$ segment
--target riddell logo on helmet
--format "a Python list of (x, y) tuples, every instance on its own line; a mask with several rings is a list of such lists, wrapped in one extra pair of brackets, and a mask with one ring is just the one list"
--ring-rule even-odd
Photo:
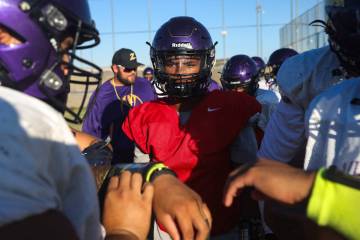
[(172, 43), (172, 47), (175, 48), (182, 48), (191, 49), (193, 48), (191, 43)]

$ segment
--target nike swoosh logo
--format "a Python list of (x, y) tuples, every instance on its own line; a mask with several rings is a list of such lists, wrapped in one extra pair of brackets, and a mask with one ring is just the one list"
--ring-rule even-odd
[(208, 112), (212, 112), (217, 111), (221, 109), (220, 107), (216, 108), (214, 108), (208, 107)]

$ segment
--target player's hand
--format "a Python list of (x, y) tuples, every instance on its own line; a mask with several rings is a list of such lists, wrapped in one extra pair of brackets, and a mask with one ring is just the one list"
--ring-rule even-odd
[(142, 176), (138, 173), (131, 174), (129, 171), (125, 171), (119, 176), (112, 177), (109, 182), (108, 189), (105, 199), (103, 217), (103, 224), (108, 235), (116, 234), (127, 235), (127, 233), (135, 235), (140, 240), (145, 240), (149, 232), (153, 194), (153, 185), (146, 183), (142, 192)]
[(186, 240), (201, 239), (205, 239), (209, 236), (212, 220), (210, 212), (205, 203), (203, 203), (200, 196), (172, 175), (161, 175), (156, 178), (154, 182), (155, 192), (154, 197), (153, 206), (158, 223), (164, 226), (166, 230), (174, 240), (178, 240), (182, 239)]
[(259, 199), (266, 197), (288, 204), (294, 204), (299, 202), (306, 198), (309, 195), (313, 181), (314, 181), (315, 173), (306, 172), (300, 169), (294, 168), (286, 164), (275, 161), (260, 158), (252, 167), (243, 166), (235, 170), (231, 173), (225, 186), (224, 203), (226, 206), (230, 206), (233, 202), (233, 198), (237, 195), (238, 191), (245, 187), (253, 187), (257, 190), (253, 192), (253, 197)]

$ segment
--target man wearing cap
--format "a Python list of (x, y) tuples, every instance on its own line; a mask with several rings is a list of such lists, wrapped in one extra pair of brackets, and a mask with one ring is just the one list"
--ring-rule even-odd
[(150, 67), (146, 67), (143, 71), (143, 77), (148, 80), (148, 81), (153, 82), (153, 78), (154, 70)]
[(138, 63), (135, 52), (129, 49), (121, 48), (113, 55), (111, 68), (114, 74), (113, 78), (106, 81), (93, 93), (90, 99), (87, 111), (82, 128), (84, 132), (103, 139), (110, 137), (113, 148), (113, 163), (126, 162), (132, 162), (134, 154), (134, 143), (125, 136), (121, 129), (121, 125), (129, 110), (131, 108), (144, 102), (156, 99), (151, 83), (145, 79), (137, 77), (137, 67), (143, 64)]

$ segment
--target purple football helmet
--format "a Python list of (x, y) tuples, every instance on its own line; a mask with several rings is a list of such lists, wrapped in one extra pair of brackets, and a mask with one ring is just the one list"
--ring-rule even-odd
[(146, 67), (143, 72), (143, 77), (150, 81), (152, 81), (154, 72), (152, 68), (148, 67)]
[(254, 96), (258, 87), (257, 78), (257, 68), (256, 64), (249, 56), (245, 55), (235, 55), (228, 60), (225, 65), (222, 72), (221, 78), (221, 82), (224, 89), (231, 90), (235, 90), (240, 88), (250, 95)]
[(264, 68), (266, 64), (265, 63), (262, 58), (257, 56), (254, 56), (250, 58), (255, 62), (255, 63), (257, 67), (258, 71)]
[(143, 76), (145, 76), (147, 74), (153, 74), (154, 72), (152, 68), (148, 67), (146, 68), (145, 68), (143, 72)]
[[(37, 1), (29, 0), (2, 0), (0, 6), (0, 27), (19, 40), (19, 44), (0, 44), (0, 73), (1, 85), (10, 87), (45, 101), (61, 112), (68, 112), (71, 117), (67, 119), (71, 122), (81, 122), (80, 114), (84, 104), (89, 85), (99, 85), (101, 77), (101, 69), (95, 65), (75, 55), (76, 49), (83, 49), (95, 46), (99, 43), (99, 35), (91, 18), (88, 4), (86, 0), (41, 0)], [(85, 89), (83, 99), (76, 113), (66, 106), (67, 96), (70, 90), (70, 83), (85, 85)], [(63, 48), (64, 42), (69, 42), (70, 50)], [(80, 63), (81, 67), (75, 65)]]
[(356, 76), (360, 75), (360, 11), (360, 1), (356, 0), (349, 0), (335, 1), (325, 0), (325, 10), (328, 20), (325, 26), (326, 31), (329, 36), (329, 43), (331, 48), (337, 55), (341, 63), (347, 74)]
[[(164, 23), (156, 33), (152, 45), (150, 45), (150, 53), (151, 59), (154, 69), (154, 73), (155, 77), (154, 81), (158, 88), (166, 95), (170, 97), (185, 98), (205, 93), (210, 82), (211, 70), (215, 62), (215, 46), (207, 29), (201, 23), (190, 17), (175, 17)], [(198, 73), (184, 74), (169, 74), (164, 71), (171, 58), (183, 56), (200, 59), (200, 69)]]
[(292, 49), (286, 48), (280, 48), (272, 53), (270, 56), (265, 68), (263, 68), (262, 73), (261, 73), (264, 77), (268, 84), (273, 85), (271, 84), (276, 84), (276, 76), (278, 71), (285, 60), (289, 58), (298, 54), (298, 52)]

